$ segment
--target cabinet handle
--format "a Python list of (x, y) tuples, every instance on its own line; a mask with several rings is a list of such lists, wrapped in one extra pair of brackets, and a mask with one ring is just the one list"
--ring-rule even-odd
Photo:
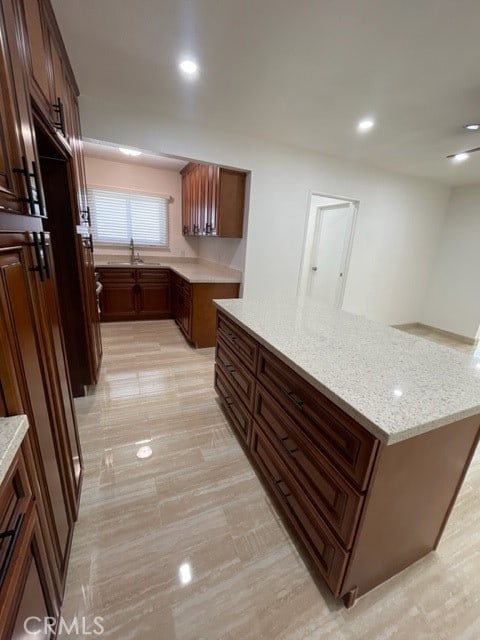
[(293, 391), (289, 391), (285, 389), (281, 388), (282, 392), (300, 411), (304, 411), (304, 401), (298, 398)]
[(291, 494), (287, 486), (288, 493), (285, 493), (282, 489), (280, 485), (283, 484), (285, 484), (283, 480), (281, 479), (277, 480), (275, 480), (275, 483), (279, 490), (281, 498), (282, 497), (286, 502), (287, 500), (287, 499)]
[(38, 204), (40, 212), (40, 216), (46, 217), (45, 204), (44, 206), (42, 186), (36, 162), (32, 160), (32, 167), (33, 175), (35, 182), (37, 199), (36, 202)]
[(18, 516), (13, 529), (0, 533), (0, 539), (10, 538), (7, 550), (0, 568), (0, 589), (1, 589), (6, 576), (8, 572), (15, 548), (22, 526), (25, 517), (25, 513), (18, 514)]
[(58, 116), (58, 120), (54, 121), (54, 127), (58, 130), (66, 137), (65, 119), (64, 106), (59, 96), (56, 103), (52, 105), (54, 110)]
[(235, 369), (233, 365), (229, 364), (225, 364), (225, 368), (226, 368), (228, 372), (233, 373), (235, 373)]
[(39, 273), (41, 282), (45, 280), (44, 267), (44, 263), (43, 250), (41, 244), (40, 235), (37, 231), (32, 233), (33, 241), (26, 244), (29, 246), (33, 246), (34, 248), (37, 265), (35, 267), (31, 267), (30, 271)]
[(40, 242), (43, 254), (43, 259), (44, 261), (43, 266), (46, 276), (49, 280), (51, 277), (51, 271), (50, 267), (48, 251), (45, 232), (41, 231), (40, 234)]
[[(43, 200), (42, 187), (37, 167), (35, 162), (32, 162), (32, 171), (31, 173), (28, 167), (28, 162), (25, 156), (22, 156), (22, 168), (14, 168), (14, 173), (19, 173), (24, 176), (27, 192), (27, 197), (20, 199), (25, 202), (28, 202), (31, 215), (37, 215), (36, 207), (38, 206), (40, 216), (46, 217), (46, 213)], [(31, 178), (35, 178), (35, 190), (32, 184)]]
[(294, 454), (298, 451), (298, 447), (296, 447), (292, 449), (289, 448), (287, 443), (290, 438), (289, 436), (285, 436), (283, 437), (277, 434), (275, 434), (280, 443), (283, 447), (290, 457), (295, 458)]

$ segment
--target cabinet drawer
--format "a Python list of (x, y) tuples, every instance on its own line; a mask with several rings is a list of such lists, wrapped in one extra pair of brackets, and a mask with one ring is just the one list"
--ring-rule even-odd
[(124, 282), (126, 281), (131, 282), (135, 282), (135, 269), (131, 268), (110, 268), (112, 269), (104, 268), (98, 268), (97, 270), (99, 274), (99, 279), (102, 283), (105, 282)]
[(300, 494), (296, 489), (280, 458), (254, 421), (252, 431), (252, 441), (251, 446), (252, 454), (266, 480), (283, 507), (284, 512), (295, 530), (305, 545), (319, 570), (335, 596), (339, 595), (342, 580), (349, 554), (344, 551), (333, 535), (329, 532), (328, 527), (319, 516), (315, 516), (306, 509)]
[(344, 412), (290, 369), (282, 362), (264, 349), (260, 347), (257, 372), (257, 378), (272, 395), (330, 460), (348, 474), (362, 490), (366, 489), (378, 441)]
[(228, 319), (221, 312), (217, 312), (217, 336), (221, 337), (229, 346), (238, 358), (249, 368), (252, 373), (255, 373), (258, 353), (258, 345), (255, 340), (235, 324)]
[(142, 268), (136, 269), (137, 275), (136, 279), (140, 283), (146, 282), (151, 283), (161, 283), (170, 284), (170, 273), (169, 269)]
[(363, 495), (353, 488), (335, 468), (273, 398), (258, 384), (256, 393), (254, 419), (275, 448), (286, 466), (303, 488), (311, 502), (328, 522), (347, 549), (351, 547), (363, 500)]
[(32, 494), (21, 454), (17, 454), (17, 456), (3, 481), (0, 491), (0, 534), (8, 534), (0, 537), (0, 584), (6, 578), (6, 574), (11, 563), (24, 522), (25, 516), (32, 501)]
[(249, 411), (252, 411), (254, 406), (254, 395), (255, 383), (253, 375), (246, 369), (240, 361), (225, 344), (224, 341), (218, 338), (216, 345), (216, 362), (227, 380), (228, 380), (235, 390), (237, 394), (247, 407)]
[(250, 416), (223, 375), (218, 366), (215, 366), (214, 385), (217, 392), (233, 424), (244, 440), (248, 444), (250, 436), (251, 426), (251, 418)]

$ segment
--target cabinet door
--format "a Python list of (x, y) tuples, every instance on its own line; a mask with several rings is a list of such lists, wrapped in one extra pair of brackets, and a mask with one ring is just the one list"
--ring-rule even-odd
[[(66, 482), (70, 491), (70, 498), (74, 515), (78, 513), (83, 465), (75, 410), (74, 408), (66, 352), (56, 288), (55, 284), (53, 258), (47, 233), (44, 251), (48, 253), (46, 260), (49, 267), (49, 276), (42, 282), (39, 277), (35, 279), (35, 295), (37, 307), (42, 310), (44, 326), (48, 328), (49, 351), (54, 356), (54, 363), (50, 370), (50, 378), (54, 393), (53, 398), (57, 419), (57, 437), (60, 444), (66, 476)], [(34, 248), (30, 248), (32, 267), (36, 259)]]
[(49, 123), (54, 119), (52, 89), (52, 76), (49, 37), (41, 0), (18, 0), (22, 13), (21, 27), (24, 38), (27, 68), (29, 72), (31, 93), (37, 105), (43, 112)]
[[(15, 30), (14, 11), (12, 0), (2, 0), (0, 7), (0, 84), (2, 88), (0, 95), (0, 205), (8, 211), (25, 214), (40, 213), (33, 197), (39, 191), (40, 185), (36, 184), (32, 175), (35, 158), (32, 139), (33, 131), (27, 97), (27, 93)], [(27, 182), (31, 190), (27, 191)], [(30, 193), (31, 200), (27, 201)]]
[(136, 304), (136, 287), (135, 283), (121, 282), (103, 282), (103, 289), (100, 298), (101, 320), (105, 321), (112, 320), (134, 319), (137, 313)]
[(188, 173), (184, 173), (182, 176), (182, 233), (186, 236), (191, 235), (191, 180)]
[(71, 129), (70, 98), (69, 85), (66, 75), (66, 71), (62, 53), (59, 48), (56, 40), (51, 33), (48, 35), (52, 69), (53, 114), (54, 118), (53, 123), (57, 131), (63, 136), (66, 141), (70, 143)]
[[(54, 619), (59, 612), (46, 552), (29, 481), (28, 479), (22, 445), (3, 482), (0, 491), (0, 531), (3, 535), (0, 539), (0, 556), (2, 560), (2, 574), (0, 586), (0, 640), (22, 639), (29, 635), (24, 628), (25, 620), (33, 615), (39, 618), (50, 617)], [(48, 638), (52, 637), (47, 633), (35, 637)], [(30, 628), (33, 633), (38, 629)]]
[(206, 182), (207, 186), (206, 191), (206, 235), (217, 236), (218, 201), (219, 193), (219, 183), (220, 167), (213, 165), (208, 165), (206, 168)]
[[(49, 640), (55, 636), (53, 631), (57, 613), (49, 586), (47, 563), (35, 510), (33, 510), (25, 527), (25, 541), (22, 545), (17, 562), (18, 568), (16, 572), (20, 577), (14, 587), (15, 597), (10, 604), (11, 612), (7, 619), (8, 625), (12, 631), (5, 629), (5, 633), (0, 636), (2, 640), (23, 640), (27, 637), (34, 637), (43, 640)], [(45, 623), (47, 617), (52, 626), (48, 627)]]
[(32, 289), (37, 286), (34, 280), (40, 277), (30, 270), (32, 265), (24, 243), (23, 234), (0, 234), (0, 343), (3, 360), (0, 374), (3, 389), (18, 389), (18, 396), (5, 398), (9, 414), (27, 413), (37, 473), (40, 481), (41, 497), (48, 517), (50, 545), (54, 556), (57, 578), (62, 585), (66, 575), (67, 555), (73, 523), (68, 497), (68, 483), (62, 455), (62, 441), (57, 430), (59, 426), (58, 407), (54, 399), (56, 391), (51, 381), (53, 364), (52, 354), (48, 352), (48, 329), (44, 325), (43, 314), (32, 294)]
[(144, 319), (148, 318), (153, 319), (160, 319), (170, 317), (170, 288), (169, 284), (153, 284), (139, 284), (138, 295), (138, 316)]

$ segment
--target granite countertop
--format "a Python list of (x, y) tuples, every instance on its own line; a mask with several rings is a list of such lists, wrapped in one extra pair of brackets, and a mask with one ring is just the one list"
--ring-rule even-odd
[(470, 356), (356, 315), (308, 302), (286, 301), (259, 301), (240, 299), (236, 300), (215, 300), (216, 305), (299, 374), (384, 443), (392, 444), (464, 418), (479, 414), (480, 425), (480, 348), (477, 356)]
[(28, 428), (28, 418), (24, 415), (9, 417), (0, 417), (0, 484), (2, 483), (9, 469), (14, 458), (20, 447)]
[(208, 265), (201, 263), (187, 262), (183, 263), (177, 262), (168, 263), (167, 261), (158, 263), (148, 263), (148, 262), (133, 264), (126, 262), (99, 262), (94, 265), (97, 267), (120, 268), (126, 268), (130, 267), (151, 269), (152, 268), (168, 268), (182, 277), (190, 283), (241, 283), (241, 272), (230, 268), (221, 266)]

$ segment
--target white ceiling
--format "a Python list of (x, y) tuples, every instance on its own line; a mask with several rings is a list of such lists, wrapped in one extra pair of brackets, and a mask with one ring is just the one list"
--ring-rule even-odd
[(179, 172), (187, 163), (187, 161), (165, 156), (155, 154), (143, 150), (140, 156), (128, 156), (119, 151), (121, 144), (117, 145), (102, 141), (95, 141), (87, 139), (84, 142), (84, 152), (86, 156), (107, 160), (113, 162), (138, 165)]
[[(157, 106), (160, 112), (194, 122), (284, 142), (418, 176), (429, 177), (452, 184), (480, 183), (480, 152), (461, 165), (453, 165), (445, 155), (480, 145), (480, 133), (463, 131), (462, 124), (480, 119), (480, 1), (474, 0), (137, 0), (53, 0), (53, 4), (82, 93), (111, 101), (126, 97)], [(202, 67), (196, 82), (184, 81), (177, 69), (178, 60), (187, 55), (194, 56)], [(378, 124), (370, 133), (359, 136), (355, 129), (357, 121), (366, 116), (373, 116)]]

